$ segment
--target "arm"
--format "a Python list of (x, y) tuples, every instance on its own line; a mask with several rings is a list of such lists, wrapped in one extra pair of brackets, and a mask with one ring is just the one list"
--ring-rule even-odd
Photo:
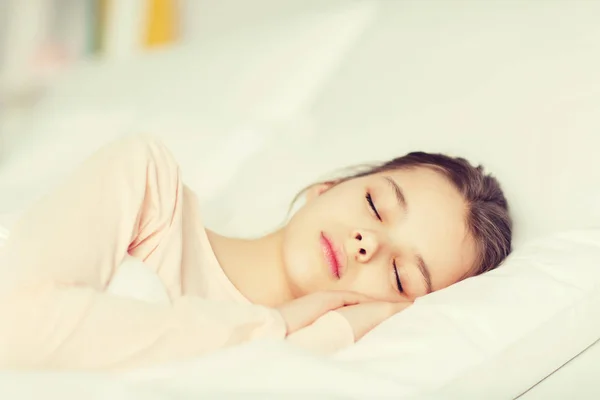
[(309, 350), (314, 353), (325, 355), (332, 354), (344, 348), (353, 344), (355, 340), (353, 329), (349, 322), (342, 314), (337, 311), (330, 311), (318, 319), (312, 324), (293, 333), (287, 336), (286, 340), (292, 345)]
[(348, 346), (359, 340), (370, 331), (388, 318), (410, 306), (413, 302), (393, 302), (373, 301), (361, 304), (345, 306), (329, 312), (318, 319), (312, 324), (291, 334), (286, 339), (295, 345), (322, 354), (331, 354)]
[[(178, 167), (164, 146), (152, 139), (134, 138), (118, 142), (103, 148), (82, 165), (80, 169), (59, 188), (36, 204), (15, 226), (4, 250), (3, 271), (0, 279), (0, 367), (105, 368), (123, 368), (190, 357), (224, 346), (243, 342), (256, 337), (285, 337), (285, 323), (277, 311), (259, 306), (217, 304), (185, 296), (178, 296), (183, 235), (182, 226), (185, 207)], [(174, 299), (171, 305), (160, 306), (108, 295), (103, 292), (127, 252), (141, 259), (158, 273)]]

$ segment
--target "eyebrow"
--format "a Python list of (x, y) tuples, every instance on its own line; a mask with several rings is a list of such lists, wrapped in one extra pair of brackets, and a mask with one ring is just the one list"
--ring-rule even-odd
[(417, 253), (416, 257), (417, 261), (417, 265), (425, 281), (426, 286), (427, 290), (427, 294), (432, 293), (433, 289), (432, 291), (431, 275), (428, 268), (421, 255)]
[(390, 185), (394, 191), (396, 199), (401, 208), (406, 212), (408, 208), (407, 202), (402, 190), (394, 180), (388, 176), (384, 176), (385, 179)]

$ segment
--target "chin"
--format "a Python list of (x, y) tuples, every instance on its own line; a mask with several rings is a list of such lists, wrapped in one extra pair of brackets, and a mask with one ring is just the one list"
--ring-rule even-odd
[(297, 219), (298, 215), (296, 218), (289, 222), (284, 231), (284, 237), (282, 245), (282, 256), (289, 287), (296, 297), (298, 297), (319, 291), (328, 289), (328, 277), (321, 250), (319, 230), (314, 229), (314, 224), (310, 224), (306, 219)]
[(305, 252), (290, 252), (284, 255), (285, 268), (289, 286), (295, 297), (300, 297), (323, 289), (316, 269), (321, 264), (315, 263), (315, 259)]
[(300, 297), (309, 293), (308, 288), (310, 286), (310, 277), (309, 268), (306, 267), (307, 264), (303, 263), (301, 259), (297, 258), (293, 258), (292, 260), (286, 262), (286, 274), (289, 286), (291, 290), (295, 297)]

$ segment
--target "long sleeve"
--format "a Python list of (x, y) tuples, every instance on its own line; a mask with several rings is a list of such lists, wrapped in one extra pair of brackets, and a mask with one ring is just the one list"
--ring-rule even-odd
[[(59, 188), (36, 204), (15, 226), (4, 249), (0, 284), (0, 368), (123, 368), (175, 360), (260, 337), (285, 338), (285, 324), (278, 312), (258, 305), (211, 302), (181, 293), (181, 269), (186, 198), (178, 167), (165, 147), (152, 139), (136, 137), (117, 142), (102, 149), (87, 161)], [(171, 304), (159, 305), (109, 295), (103, 292), (127, 253), (142, 260), (159, 275), (171, 298)]]
[(330, 311), (318, 319), (312, 324), (293, 333), (287, 336), (286, 340), (294, 346), (309, 350), (313, 353), (324, 355), (329, 355), (335, 352), (353, 344), (355, 340), (353, 331), (351, 325), (345, 317), (336, 311)]

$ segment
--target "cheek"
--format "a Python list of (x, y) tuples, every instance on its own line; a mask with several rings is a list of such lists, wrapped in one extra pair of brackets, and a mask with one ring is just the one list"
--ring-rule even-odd
[(392, 301), (397, 300), (397, 293), (391, 285), (390, 276), (390, 272), (384, 266), (378, 265), (366, 265), (357, 268), (352, 276), (348, 276), (345, 289), (348, 290), (355, 291), (382, 301)]
[[(325, 193), (319, 198), (301, 208), (292, 218), (284, 229), (284, 235), (282, 249), (284, 266), (289, 283), (295, 293), (302, 295), (321, 290), (351, 290), (352, 280), (334, 281), (330, 276), (320, 248), (319, 237), (321, 231), (329, 232), (339, 238), (345, 237), (357, 225), (364, 226), (368, 220), (364, 221), (358, 218), (362, 213), (358, 209), (363, 203), (349, 201), (353, 196), (348, 196), (348, 200), (341, 202), (337, 201), (341, 196), (337, 193)], [(378, 286), (367, 281), (359, 285), (363, 293), (368, 291), (374, 294), (381, 292), (381, 279)]]
[(289, 222), (284, 231), (282, 247), (282, 252), (284, 268), (290, 285), (292, 289), (298, 296), (310, 293), (319, 290), (323, 280), (319, 256), (318, 237), (319, 230), (310, 223), (310, 218), (304, 218), (305, 215), (299, 214)]

